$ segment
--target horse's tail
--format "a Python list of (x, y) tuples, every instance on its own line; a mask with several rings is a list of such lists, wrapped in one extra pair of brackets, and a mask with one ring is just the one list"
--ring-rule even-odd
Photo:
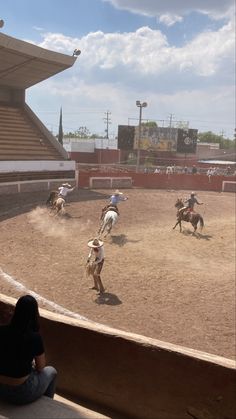
[(202, 216), (200, 215), (199, 214), (200, 227), (201, 231), (204, 226), (204, 221)]

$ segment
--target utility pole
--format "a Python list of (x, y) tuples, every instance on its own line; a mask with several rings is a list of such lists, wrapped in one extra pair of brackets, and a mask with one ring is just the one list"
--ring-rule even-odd
[(106, 129), (105, 130), (106, 134), (106, 138), (109, 139), (109, 132), (108, 128), (110, 123), (111, 125), (111, 120), (109, 116), (111, 115), (111, 112), (107, 111), (108, 112), (105, 112), (106, 117), (104, 118), (103, 118), (106, 125)]
[(169, 141), (171, 141), (172, 126), (172, 121), (174, 117), (174, 114), (170, 113), (169, 116)]
[(169, 127), (172, 128), (172, 122), (174, 118), (174, 114), (170, 113), (169, 116)]
[(222, 138), (223, 140), (225, 132), (223, 129), (222, 129), (220, 133), (220, 135)]
[(142, 110), (143, 108), (148, 106), (147, 102), (145, 102), (141, 103), (140, 100), (137, 100), (136, 103), (136, 105), (139, 109), (139, 117), (138, 134), (138, 138), (137, 153), (137, 157), (136, 170), (137, 174), (139, 172), (140, 160), (140, 149), (141, 137), (141, 133), (142, 115)]

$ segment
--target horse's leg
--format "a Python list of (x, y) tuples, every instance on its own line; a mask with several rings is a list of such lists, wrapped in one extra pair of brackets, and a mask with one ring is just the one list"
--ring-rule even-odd
[(182, 226), (181, 219), (179, 224), (180, 230), (181, 233), (182, 231)]
[(175, 229), (177, 225), (178, 225), (180, 221), (178, 219), (174, 227), (172, 228)]
[(103, 225), (102, 223), (100, 234), (103, 234), (107, 225), (107, 222), (103, 222)]
[(172, 228), (175, 229), (178, 224), (180, 228), (180, 233), (182, 231), (181, 220), (180, 219), (178, 220), (177, 221), (174, 227)]
[(107, 223), (106, 224), (106, 232), (104, 236), (105, 238), (111, 231), (113, 223), (113, 220), (109, 219)]
[(192, 234), (194, 235), (196, 233), (197, 227), (197, 223), (195, 223), (191, 222), (192, 226), (193, 226), (194, 230)]

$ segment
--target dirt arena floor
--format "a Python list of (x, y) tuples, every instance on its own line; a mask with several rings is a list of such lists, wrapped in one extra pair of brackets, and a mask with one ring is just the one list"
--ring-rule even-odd
[(120, 204), (120, 217), (110, 236), (105, 239), (105, 262), (102, 274), (102, 278), (106, 291), (104, 296), (99, 296), (89, 288), (93, 281), (85, 276), (85, 266), (88, 253), (87, 241), (96, 235), (99, 223), (100, 210), (106, 202), (110, 192), (106, 190), (81, 190), (74, 192), (69, 196), (65, 217), (53, 217), (44, 206), (48, 192), (0, 196), (0, 292), (17, 298), (28, 290), (33, 291), (46, 300), (39, 299), (39, 306), (55, 311), (59, 310), (55, 304), (93, 321), (124, 330), (230, 358), (235, 358), (235, 196), (231, 193), (198, 192), (198, 199), (206, 204), (196, 208), (203, 216), (205, 223), (203, 231), (196, 236), (191, 234), (192, 228), (189, 223), (184, 223), (183, 233), (172, 229), (176, 219), (175, 200), (180, 196), (185, 197), (189, 196), (189, 191), (169, 191), (132, 189), (123, 192), (129, 196), (129, 200)]

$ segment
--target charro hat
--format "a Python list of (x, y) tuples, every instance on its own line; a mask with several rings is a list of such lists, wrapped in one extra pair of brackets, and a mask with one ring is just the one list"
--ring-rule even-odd
[(66, 187), (70, 187), (72, 186), (68, 183), (63, 183), (62, 186)]
[(118, 189), (116, 191), (115, 189), (114, 195), (123, 195), (122, 191), (121, 193)]
[(89, 240), (88, 243), (88, 247), (95, 248), (101, 247), (103, 245), (103, 241), (100, 240), (96, 238)]
[(196, 193), (192, 191), (191, 194), (192, 195), (196, 195)]

